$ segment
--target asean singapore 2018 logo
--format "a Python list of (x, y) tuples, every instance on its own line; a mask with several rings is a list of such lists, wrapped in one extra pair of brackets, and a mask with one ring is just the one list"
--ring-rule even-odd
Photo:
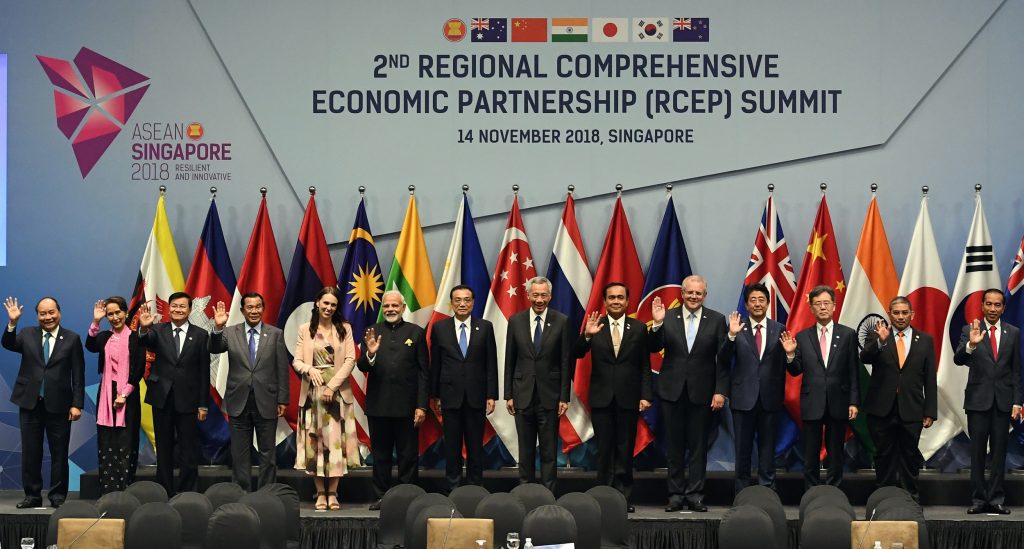
[(149, 88), (150, 78), (83, 46), (72, 61), (39, 55), (35, 56), (54, 87), (53, 93), (57, 126), (61, 133), (69, 139), (83, 179), (87, 176), (122, 130)]

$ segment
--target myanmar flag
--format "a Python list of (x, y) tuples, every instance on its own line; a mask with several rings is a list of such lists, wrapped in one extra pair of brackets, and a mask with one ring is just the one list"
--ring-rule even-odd
[(588, 42), (589, 27), (587, 18), (552, 18), (551, 23), (551, 42)]
[[(415, 199), (411, 195), (394, 258), (385, 287), (386, 291), (397, 290), (403, 295), (407, 306), (403, 319), (424, 327), (429, 323), (436, 297), (436, 292)], [(383, 310), (378, 317), (378, 321), (383, 321)]]

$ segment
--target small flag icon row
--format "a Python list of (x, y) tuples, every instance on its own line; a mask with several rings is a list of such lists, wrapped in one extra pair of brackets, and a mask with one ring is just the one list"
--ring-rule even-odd
[(471, 42), (590, 42), (613, 43), (636, 42), (709, 42), (709, 18), (636, 17), (622, 18), (550, 18), (550, 32), (547, 18), (471, 18), (468, 25), (463, 20), (454, 18), (446, 21), (443, 27), (443, 35), (448, 41), (457, 42), (469, 36)]

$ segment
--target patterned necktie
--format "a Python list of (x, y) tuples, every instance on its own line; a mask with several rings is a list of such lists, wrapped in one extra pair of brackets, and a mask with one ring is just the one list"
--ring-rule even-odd
[(896, 334), (898, 336), (896, 344), (896, 348), (898, 357), (898, 361), (900, 369), (902, 369), (905, 363), (906, 359), (906, 349), (903, 331)]
[(468, 345), (467, 328), (464, 322), (460, 324), (459, 343), (463, 358), (467, 358)]
[(537, 315), (535, 321), (536, 323), (534, 333), (533, 341), (536, 353), (539, 353), (541, 348), (542, 328), (541, 322), (542, 320), (540, 315)]
[(828, 348), (827, 327), (821, 327), (819, 342), (820, 350), (823, 363), (827, 368), (828, 356)]
[(758, 358), (759, 360), (762, 356), (763, 351), (762, 346), (763, 344), (761, 331), (762, 327), (759, 323), (755, 325), (754, 341), (757, 353)]
[(990, 340), (990, 345), (992, 350), (993, 360), (998, 360), (998, 348), (996, 334), (996, 326), (989, 326)]
[(256, 329), (251, 327), (248, 331), (249, 335), (248, 342), (249, 356), (251, 365), (255, 366), (256, 360), (256, 355), (257, 349), (255, 335), (256, 337)]
[(611, 337), (615, 356), (619, 356), (618, 355), (620, 349), (621, 341), (621, 334), (619, 328), (619, 321), (612, 321)]
[(696, 317), (695, 313), (690, 312), (688, 316), (687, 323), (686, 332), (686, 336), (687, 346), (688, 350), (692, 351), (696, 333)]
[(174, 328), (174, 334), (175, 356), (176, 358), (180, 356), (181, 348), (181, 334), (182, 328)]

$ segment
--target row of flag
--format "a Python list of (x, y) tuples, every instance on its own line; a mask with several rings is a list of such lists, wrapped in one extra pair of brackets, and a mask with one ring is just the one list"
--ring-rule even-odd
[[(165, 316), (169, 294), (184, 289), (195, 297), (191, 322), (211, 329), (215, 302), (231, 302), (229, 325), (241, 322), (241, 294), (255, 290), (266, 298), (265, 321), (285, 329), (287, 338), (294, 342), (296, 324), (308, 320), (312, 299), (322, 287), (338, 285), (346, 297), (340, 307), (357, 335), (380, 318), (380, 299), (384, 290), (399, 290), (407, 300), (406, 320), (430, 329), (436, 321), (452, 316), (447, 297), (454, 285), (469, 285), (478, 297), (473, 313), (493, 322), (498, 340), (499, 385), (503, 384), (504, 337), (509, 317), (529, 306), (524, 283), (538, 273), (516, 196), (513, 200), (493, 272), (487, 266), (465, 192), (460, 200), (441, 283), (435, 285), (414, 195), (410, 197), (394, 258), (386, 279), (382, 273), (363, 199), (359, 203), (343, 263), (337, 272), (333, 267), (313, 194), (308, 201), (287, 278), (283, 271), (265, 198), (261, 200), (249, 244), (237, 280), (227, 251), (215, 200), (211, 204), (188, 276), (183, 277), (161, 194), (130, 307), (132, 318), (142, 302), (156, 302), (158, 311)], [(838, 322), (857, 328), (885, 317), (889, 300), (897, 294), (909, 296), (916, 312), (915, 326), (935, 336), (938, 360), (939, 418), (922, 436), (921, 449), (927, 459), (967, 426), (962, 408), (966, 369), (954, 367), (951, 354), (963, 325), (980, 316), (982, 291), (1001, 284), (992, 252), (992, 243), (979, 194), (961, 265), (952, 294), (948, 293), (928, 212), (927, 197), (923, 197), (902, 276), (899, 280), (875, 196), (871, 199), (848, 280), (845, 276), (824, 192), (797, 278), (773, 195), (768, 195), (737, 304), (744, 314), (743, 286), (759, 281), (770, 289), (769, 317), (786, 324), (793, 333), (813, 325), (814, 317), (804, 297), (811, 287), (824, 284), (836, 289)], [(586, 311), (602, 310), (602, 288), (610, 281), (624, 282), (633, 297), (628, 314), (650, 323), (650, 302), (657, 296), (671, 307), (681, 306), (681, 281), (693, 272), (670, 194), (649, 264), (643, 270), (620, 196), (616, 201), (605, 240), (593, 276), (577, 223), (573, 195), (568, 193), (545, 275), (554, 282), (551, 306), (582, 328)], [(593, 437), (588, 401), (591, 366), (589, 356), (576, 362), (569, 412), (561, 419), (560, 432), (565, 454)], [(226, 387), (227, 363), (219, 354), (211, 360), (211, 415), (201, 426), (205, 451), (209, 459), (228, 451), (228, 427), (219, 406)], [(1024, 325), (1024, 238), (1008, 281), (1007, 321)], [(365, 453), (370, 443), (364, 410), (366, 375), (353, 370), (351, 384), (356, 397), (354, 432), (348, 451)], [(794, 444), (799, 431), (799, 378), (787, 376), (787, 418), (776, 450), (781, 453)], [(512, 457), (519, 455), (513, 417), (498, 411), (489, 417), (484, 443), (495, 439)], [(640, 453), (659, 437), (657, 403), (639, 419), (635, 453)], [(434, 446), (443, 435), (437, 410), (419, 429), (421, 453)], [(278, 426), (278, 443), (288, 441), (295, 428), (297, 410), (293, 401)], [(855, 422), (853, 432), (870, 452), (872, 448), (865, 425)], [(152, 415), (145, 405), (142, 425), (152, 443)], [(651, 360), (656, 384), (662, 357), (654, 355)], [(862, 365), (864, 390), (869, 369)], [(297, 392), (298, 377), (292, 376), (292, 387)]]
[(709, 42), (709, 18), (632, 17), (590, 18), (550, 18), (550, 32), (547, 18), (471, 18), (468, 27), (462, 19), (448, 19), (443, 27), (443, 35), (448, 41), (457, 42), (463, 40), (468, 34), (471, 42), (489, 43), (522, 42), (542, 43), (547, 42), (586, 42), (609, 43), (640, 42)]

